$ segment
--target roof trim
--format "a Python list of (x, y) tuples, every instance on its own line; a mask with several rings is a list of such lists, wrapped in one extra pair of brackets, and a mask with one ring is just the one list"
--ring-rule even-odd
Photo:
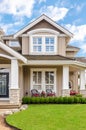
[(16, 33), (14, 34), (14, 38), (18, 37), (20, 35), (33, 26), (36, 25), (36, 24), (44, 19), (45, 20), (51, 24), (55, 27), (59, 29), (64, 32), (64, 33), (70, 37), (73, 37), (73, 34), (66, 29), (61, 26), (53, 21), (52, 19), (47, 16), (43, 14), (44, 15), (42, 15), (31, 23)]
[(30, 35), (35, 33), (38, 32), (36, 33), (45, 32), (52, 33), (58, 35), (59, 35), (59, 32), (52, 29), (40, 28), (41, 29), (37, 29), (29, 31), (30, 32), (26, 33)]
[(15, 51), (11, 48), (4, 44), (5, 43), (0, 42), (0, 48), (1, 48), (5, 51), (12, 55), (16, 58), (24, 62), (25, 63), (27, 63), (27, 59), (17, 52)]
[(86, 68), (86, 64), (82, 62), (77, 61), (73, 60), (75, 61), (71, 60), (62, 60), (64, 61), (60, 60), (53, 60), (55, 61), (51, 60), (47, 61), (45, 60), (41, 61), (43, 60), (35, 60), (37, 61), (33, 60), (28, 60), (27, 66), (28, 65), (72, 65), (80, 67)]
[(13, 60), (13, 57), (5, 55), (6, 54), (0, 54), (0, 57), (6, 58), (11, 60), (12, 58)]

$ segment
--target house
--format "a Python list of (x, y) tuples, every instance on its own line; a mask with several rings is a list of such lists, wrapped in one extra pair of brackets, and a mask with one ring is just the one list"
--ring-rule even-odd
[[(49, 88), (53, 90), (56, 94), (56, 96), (70, 96), (70, 89), (76, 90), (76, 91), (80, 90), (80, 93), (86, 96), (85, 81), (85, 72), (86, 66), (85, 59), (81, 60), (81, 58), (76, 58), (75, 56), (80, 49), (76, 47), (72, 46), (69, 45), (70, 40), (73, 36), (73, 34), (69, 31), (63, 27), (56, 23), (51, 19), (45, 15), (43, 13), (43, 15), (39, 17), (39, 18), (32, 22), (16, 33), (12, 35), (5, 35), (3, 31), (4, 30), (0, 30), (0, 100), (1, 104), (3, 102), (15, 105), (17, 105), (21, 103), (21, 98), (27, 94), (30, 96), (32, 88), (36, 88), (40, 93), (43, 89), (45, 92), (47, 88)], [(80, 75), (80, 86), (78, 86), (78, 75)]]

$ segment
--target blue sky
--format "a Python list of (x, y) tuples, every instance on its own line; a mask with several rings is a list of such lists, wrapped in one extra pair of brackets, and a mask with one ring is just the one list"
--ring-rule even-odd
[(3, 28), (6, 34), (12, 34), (16, 32), (32, 21), (38, 17), (43, 13), (47, 15), (55, 21), (61, 25), (66, 28), (74, 34), (74, 36), (70, 42), (70, 44), (81, 48), (81, 50), (78, 54), (78, 56), (86, 56), (86, 0), (0, 0), (0, 27)]

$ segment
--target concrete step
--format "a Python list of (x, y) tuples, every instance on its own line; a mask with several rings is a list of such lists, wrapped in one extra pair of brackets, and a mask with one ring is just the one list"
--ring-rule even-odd
[(0, 102), (0, 109), (11, 109), (20, 108), (21, 104), (14, 104), (6, 103), (8, 104), (3, 103), (1, 104)]

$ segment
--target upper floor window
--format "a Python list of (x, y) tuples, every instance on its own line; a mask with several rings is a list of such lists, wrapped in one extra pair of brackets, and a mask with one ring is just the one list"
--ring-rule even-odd
[(37, 36), (36, 34), (36, 36), (34, 35), (32, 36), (31, 37), (30, 46), (31, 46), (30, 50), (31, 54), (38, 54), (36, 53), (41, 54), (55, 54), (57, 50), (57, 46), (56, 42), (57, 40), (56, 41), (56, 36), (52, 35), (53, 36), (49, 35), (45, 36), (41, 35)]
[(20, 47), (20, 45), (18, 41), (9, 41), (9, 46), (12, 47)]
[(40, 37), (33, 37), (33, 52), (41, 52), (42, 50), (42, 38)]
[(55, 41), (54, 37), (46, 37), (45, 40), (46, 52), (54, 52), (55, 45)]

